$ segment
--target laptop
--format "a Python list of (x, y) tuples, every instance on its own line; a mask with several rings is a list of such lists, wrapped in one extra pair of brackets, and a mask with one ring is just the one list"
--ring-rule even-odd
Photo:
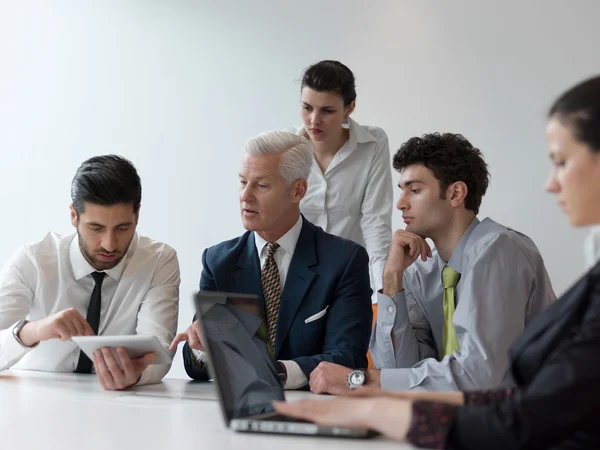
[(225, 425), (235, 431), (246, 432), (361, 438), (371, 437), (376, 434), (365, 428), (329, 427), (280, 415), (273, 410), (272, 402), (285, 400), (284, 391), (278, 373), (272, 350), (264, 333), (265, 325), (263, 305), (258, 296), (252, 295), (219, 292), (199, 291), (195, 297), (195, 302), (202, 340), (205, 348), (205, 360), (215, 385)]

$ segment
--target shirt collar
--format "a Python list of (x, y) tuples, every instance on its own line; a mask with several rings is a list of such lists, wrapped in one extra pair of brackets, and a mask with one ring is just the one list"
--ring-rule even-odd
[[(92, 273), (97, 271), (87, 260), (83, 255), (79, 245), (79, 238), (77, 233), (75, 233), (70, 245), (70, 260), (73, 270), (75, 278), (77, 281)], [(120, 279), (129, 260), (134, 252), (137, 245), (138, 235), (135, 233), (125, 255), (116, 267), (103, 271), (113, 279), (118, 282)]]
[[(301, 214), (299, 218), (294, 226), (279, 239), (276, 241), (285, 252), (293, 256), (295, 249), (296, 245), (299, 238), (302, 227), (303, 221)], [(255, 232), (254, 233), (255, 243), (258, 254), (260, 259), (263, 250), (268, 243)]]
[(462, 268), (462, 264), (464, 251), (467, 244), (472, 233), (477, 226), (480, 222), (477, 217), (475, 217), (463, 235), (457, 246), (454, 250), (449, 261), (448, 260), (448, 265), (457, 272), (461, 274)]
[(350, 142), (357, 143), (377, 142), (377, 138), (370, 133), (366, 128), (361, 126), (355, 121), (352, 118), (348, 117), (348, 122), (350, 133)]

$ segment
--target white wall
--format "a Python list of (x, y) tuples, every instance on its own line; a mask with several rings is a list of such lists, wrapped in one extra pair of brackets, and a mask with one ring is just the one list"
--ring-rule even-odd
[[(139, 169), (144, 189), (139, 232), (168, 243), (178, 250), (182, 272), (180, 329), (187, 327), (192, 314), (191, 293), (198, 286), (203, 248), (242, 233), (237, 204), (237, 173), (241, 141), (259, 132), (298, 124), (299, 81), (302, 68), (322, 58), (339, 59), (349, 66), (357, 76), (358, 106), (354, 117), (360, 122), (384, 127), (390, 138), (392, 153), (408, 137), (432, 131), (461, 132), (483, 150), (492, 172), (492, 183), (481, 213), (529, 234), (541, 249), (557, 291), (562, 292), (583, 269), (581, 246), (583, 231), (571, 230), (550, 197), (541, 190), (549, 165), (543, 137), (545, 112), (556, 95), (576, 81), (600, 71), (598, 59), (600, 3), (593, 0), (572, 2), (539, 0), (492, 2), (468, 1), (438, 2), (408, 1), (306, 0), (294, 3), (277, 0), (199, 1), (62, 1), (0, 0), (0, 203), (2, 207), (0, 261), (5, 261), (19, 243), (40, 239), (48, 230), (69, 233), (69, 183), (80, 162), (96, 154), (119, 153), (131, 159)], [(186, 376), (178, 354), (170, 376)], [(400, 227), (400, 214), (394, 215), (394, 226)]]

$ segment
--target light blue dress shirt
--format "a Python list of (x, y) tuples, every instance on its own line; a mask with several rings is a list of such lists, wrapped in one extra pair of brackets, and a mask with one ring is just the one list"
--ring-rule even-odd
[[(540, 253), (534, 243), (526, 236), (486, 218), (480, 222), (476, 217), (464, 234), (448, 262), (444, 261), (434, 249), (432, 257), (425, 262), (418, 260), (405, 271), (403, 279), (404, 290), (391, 297), (378, 293), (378, 317), (371, 337), (370, 348), (375, 367), (381, 370), (381, 387), (387, 390), (408, 390), (412, 389), (449, 390), (486, 389), (510, 381), (508, 349), (530, 320), (556, 299)], [(462, 275), (455, 291), (456, 308), (453, 321), (460, 349), (440, 360), (444, 317), (442, 307), (443, 292), (441, 274), (446, 264)], [(393, 332), (396, 344), (395, 350), (390, 336)]]

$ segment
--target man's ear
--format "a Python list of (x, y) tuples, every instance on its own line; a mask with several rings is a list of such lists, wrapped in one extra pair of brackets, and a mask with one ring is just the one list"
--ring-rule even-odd
[(74, 227), (77, 228), (78, 222), (78, 215), (73, 204), (71, 204), (70, 207), (71, 222)]
[(307, 190), (307, 179), (296, 179), (292, 184), (292, 199), (293, 203), (299, 203), (303, 199), (306, 194)]
[(468, 193), (468, 189), (467, 184), (461, 181), (456, 182), (451, 184), (447, 189), (446, 198), (448, 198), (452, 207), (458, 207), (465, 202)]
[(140, 206), (139, 205), (138, 210), (136, 214), (134, 215), (136, 216), (135, 219), (135, 225), (137, 226), (139, 221), (139, 217), (141, 208), (141, 203)]

